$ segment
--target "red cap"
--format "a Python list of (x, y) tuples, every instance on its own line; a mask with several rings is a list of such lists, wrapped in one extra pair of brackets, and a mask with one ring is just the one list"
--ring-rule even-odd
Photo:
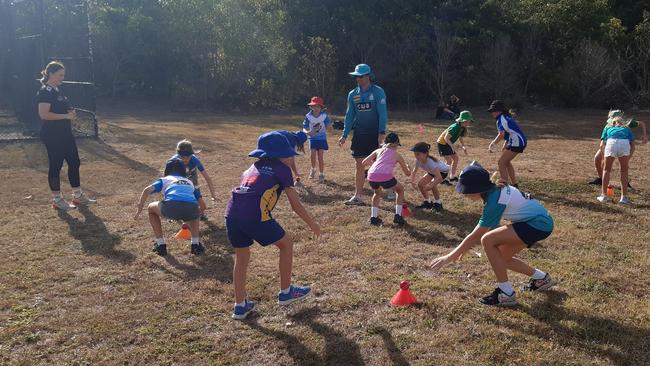
[(313, 96), (308, 104), (308, 106), (318, 105), (322, 107), (324, 107), (325, 104), (323, 98), (316, 96)]

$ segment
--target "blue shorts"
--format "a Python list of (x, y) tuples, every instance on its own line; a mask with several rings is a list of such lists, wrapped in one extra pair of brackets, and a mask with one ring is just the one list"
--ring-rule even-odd
[(506, 148), (506, 150), (509, 150), (513, 152), (519, 153), (523, 153), (525, 148), (526, 148), (526, 145), (514, 147), (514, 146), (507, 145)]
[(262, 246), (268, 246), (278, 241), (284, 237), (286, 233), (279, 223), (273, 219), (266, 221), (255, 221), (243, 220), (225, 217), (228, 238), (231, 244), (235, 248), (245, 248), (251, 246), (255, 240)]
[(309, 141), (311, 151), (312, 150), (328, 150), (328, 144), (326, 139), (310, 139)]
[(202, 198), (202, 194), (200, 188), (195, 188), (195, 189), (194, 193), (196, 198), (197, 198), (197, 200), (200, 198)]
[(528, 248), (532, 247), (536, 242), (546, 239), (547, 237), (551, 235), (552, 231), (543, 231), (535, 228), (525, 222), (519, 222), (511, 224), (518, 237), (526, 244)]

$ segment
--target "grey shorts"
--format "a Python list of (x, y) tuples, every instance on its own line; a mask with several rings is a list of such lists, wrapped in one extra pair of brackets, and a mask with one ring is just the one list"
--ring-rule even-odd
[(160, 209), (162, 216), (174, 220), (190, 221), (198, 219), (200, 216), (198, 205), (199, 204), (191, 202), (173, 201), (162, 201), (160, 204)]

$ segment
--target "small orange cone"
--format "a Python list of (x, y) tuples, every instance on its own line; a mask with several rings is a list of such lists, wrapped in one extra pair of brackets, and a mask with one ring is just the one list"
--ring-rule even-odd
[(613, 197), (615, 193), (614, 194), (614, 189), (612, 185), (609, 185), (606, 192), (608, 197)]
[(417, 303), (416, 299), (409, 289), (410, 285), (408, 281), (401, 281), (400, 285), (400, 289), (393, 297), (390, 302), (392, 306), (406, 306)]
[(402, 216), (405, 217), (409, 217), (411, 216), (411, 212), (407, 203), (404, 203), (402, 207)]
[(191, 239), (191, 233), (189, 229), (189, 225), (185, 223), (183, 225), (182, 223), (182, 228), (176, 233), (175, 238), (179, 239), (183, 239), (187, 240)]

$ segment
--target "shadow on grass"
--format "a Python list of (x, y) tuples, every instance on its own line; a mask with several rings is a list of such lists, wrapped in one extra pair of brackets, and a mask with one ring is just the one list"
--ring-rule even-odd
[(409, 362), (405, 359), (401, 351), (397, 346), (392, 336), (389, 331), (382, 327), (377, 327), (373, 329), (373, 333), (379, 334), (382, 338), (385, 347), (391, 360), (393, 365), (400, 366), (408, 366)]
[(159, 170), (143, 163), (133, 159), (115, 149), (109, 144), (101, 140), (90, 140), (79, 145), (83, 148), (83, 153), (89, 153), (95, 155), (98, 160), (107, 161), (147, 175), (156, 177), (161, 173)]
[(70, 233), (75, 239), (80, 241), (83, 251), (95, 255), (102, 255), (108, 258), (123, 264), (131, 263), (135, 259), (134, 255), (128, 252), (114, 249), (114, 247), (121, 243), (122, 239), (119, 235), (113, 234), (109, 232), (102, 219), (97, 216), (86, 206), (79, 206), (78, 210), (84, 218), (83, 221), (72, 216), (68, 213), (57, 209), (58, 216), (68, 224)]
[(307, 326), (324, 339), (325, 343), (324, 355), (320, 355), (306, 347), (299, 338), (280, 330), (273, 330), (259, 325), (255, 317), (244, 322), (250, 327), (266, 335), (281, 341), (285, 344), (286, 349), (296, 365), (364, 365), (359, 346), (353, 341), (331, 327), (315, 320), (319, 313), (318, 308), (309, 308), (296, 313), (290, 317), (295, 322)]
[[(203, 254), (191, 257), (192, 264), (183, 263), (178, 261), (171, 253), (164, 257), (165, 261), (174, 268), (185, 273), (182, 277), (191, 280), (199, 278), (214, 278), (220, 282), (226, 282), (231, 280), (233, 264), (233, 260), (232, 255), (233, 251), (227, 241), (227, 236), (225, 228), (221, 228), (209, 221), (200, 224), (208, 227), (200, 232), (202, 236), (208, 236), (207, 240), (203, 244), (207, 250)], [(189, 244), (182, 250), (190, 251)], [(167, 272), (171, 272), (161, 268)]]
[(565, 347), (574, 349), (579, 348), (589, 353), (595, 353), (608, 359), (616, 365), (650, 365), (650, 355), (647, 351), (648, 341), (650, 337), (650, 328), (644, 328), (620, 323), (614, 320), (592, 315), (588, 315), (565, 309), (562, 305), (568, 296), (565, 292), (557, 291), (547, 291), (539, 294), (546, 297), (543, 301), (532, 306), (521, 306), (520, 309), (546, 326), (535, 327), (523, 326), (518, 322), (506, 320), (506, 326), (524, 333), (529, 333), (542, 339), (552, 339)]

